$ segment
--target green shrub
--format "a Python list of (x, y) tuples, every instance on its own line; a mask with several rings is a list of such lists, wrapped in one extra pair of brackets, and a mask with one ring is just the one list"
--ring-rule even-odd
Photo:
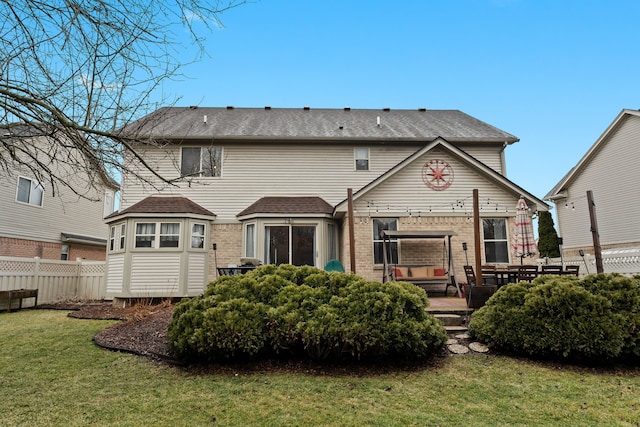
[(170, 345), (176, 355), (188, 360), (217, 360), (241, 357), (253, 357), (264, 354), (290, 354), (298, 356), (304, 354), (315, 359), (340, 359), (346, 356), (360, 360), (392, 358), (416, 359), (432, 355), (441, 349), (447, 337), (443, 325), (425, 311), (428, 302), (424, 291), (408, 283), (384, 283), (368, 281), (352, 274), (322, 271), (314, 267), (262, 266), (244, 275), (222, 277), (209, 285), (204, 296), (183, 301), (176, 306), (168, 331)]
[(614, 274), (599, 274), (580, 280), (574, 277), (552, 276), (542, 276), (530, 283), (511, 284), (503, 287), (487, 301), (486, 305), (471, 316), (470, 331), (472, 335), (498, 348), (528, 355), (578, 360), (603, 361), (638, 354), (640, 323), (640, 278), (628, 278)]

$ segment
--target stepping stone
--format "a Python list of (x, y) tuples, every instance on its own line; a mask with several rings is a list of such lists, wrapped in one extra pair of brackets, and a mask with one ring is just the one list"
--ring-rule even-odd
[(486, 345), (478, 342), (473, 342), (469, 344), (469, 348), (475, 352), (484, 353), (488, 353), (489, 349)]
[(463, 345), (458, 344), (454, 344), (448, 346), (449, 351), (454, 354), (465, 354), (469, 352), (469, 348)]
[(460, 339), (464, 339), (462, 340), (469, 339), (470, 339), (470, 335), (468, 333), (465, 333), (461, 334), (455, 335), (455, 338)]
[(446, 341), (446, 345), (451, 345), (458, 344), (458, 340), (456, 339), (449, 339)]

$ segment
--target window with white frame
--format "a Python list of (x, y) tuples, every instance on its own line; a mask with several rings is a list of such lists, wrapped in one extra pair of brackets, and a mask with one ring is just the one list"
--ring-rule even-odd
[(64, 244), (62, 245), (61, 246), (61, 255), (60, 259), (63, 260), (68, 260), (69, 258), (69, 245), (65, 244)]
[(251, 258), (255, 258), (255, 236), (256, 224), (252, 223), (245, 226), (245, 257)]
[(135, 242), (135, 248), (178, 248), (180, 245), (180, 223), (161, 222), (157, 223), (153, 222), (154, 223), (136, 223)]
[(483, 218), (483, 231), (485, 255), (485, 263), (509, 263), (509, 255), (506, 220), (505, 218)]
[(34, 180), (22, 177), (18, 177), (18, 184), (16, 197), (16, 201), (36, 206), (42, 206), (43, 202), (43, 198), (44, 190), (41, 184)]
[(116, 226), (112, 226), (110, 227), (109, 244), (109, 251), (113, 251), (117, 248), (115, 247), (116, 239)]
[(191, 249), (203, 249), (205, 241), (205, 224), (197, 223), (193, 223), (191, 229)]
[(212, 177), (220, 177), (222, 168), (222, 147), (183, 147), (181, 151), (181, 176)]
[(110, 227), (109, 237), (109, 241), (108, 243), (109, 247), (109, 251), (116, 251), (124, 249), (125, 245), (125, 235), (126, 225), (123, 223), (118, 225), (114, 225)]
[(180, 223), (160, 223), (160, 227), (159, 244), (160, 248), (175, 248), (179, 247)]
[(118, 249), (124, 249), (125, 247), (126, 227), (126, 223), (125, 225), (124, 223), (120, 225), (120, 234), (119, 238), (120, 242), (120, 245)]
[[(381, 234), (382, 230), (397, 230), (398, 218), (374, 218), (372, 222), (373, 234), (373, 242), (374, 264), (379, 265), (384, 264), (383, 240)], [(390, 248), (389, 246), (390, 253), (386, 255), (390, 257), (389, 263), (393, 264), (398, 264), (398, 243), (396, 239), (391, 239)]]
[(355, 170), (369, 170), (369, 148), (355, 148), (354, 151)]

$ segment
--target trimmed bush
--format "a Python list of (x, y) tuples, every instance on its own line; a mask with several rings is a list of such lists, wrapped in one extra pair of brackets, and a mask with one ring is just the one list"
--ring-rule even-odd
[(306, 355), (312, 358), (338, 360), (346, 357), (359, 360), (392, 358), (415, 359), (433, 355), (442, 348), (446, 340), (446, 333), (441, 323), (425, 311), (428, 303), (424, 290), (407, 283), (383, 283), (366, 280), (353, 274), (323, 271), (313, 267), (275, 266), (267, 265), (240, 276), (225, 276), (210, 284), (203, 296), (180, 302), (176, 307), (168, 332), (171, 347), (175, 354), (186, 360), (218, 360), (274, 354)]
[(614, 274), (591, 275), (582, 280), (574, 277), (544, 275), (529, 283), (511, 284), (503, 287), (487, 301), (486, 305), (474, 314), (470, 323), (470, 333), (475, 337), (497, 348), (525, 355), (575, 360), (605, 361), (638, 354), (640, 338), (640, 277), (629, 278)]

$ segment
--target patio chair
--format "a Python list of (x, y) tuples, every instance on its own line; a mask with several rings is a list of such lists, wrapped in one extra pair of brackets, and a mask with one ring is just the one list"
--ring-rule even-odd
[(562, 271), (562, 266), (558, 265), (543, 265), (541, 268), (541, 273), (544, 274), (560, 274)]
[(482, 277), (482, 282), (483, 284), (492, 285), (497, 285), (496, 267), (493, 265), (484, 265), (483, 264), (481, 273)]
[(467, 282), (469, 286), (475, 286), (476, 282), (476, 278), (473, 267), (474, 266), (466, 265), (465, 264), (464, 269), (467, 280)]
[(579, 275), (579, 270), (580, 266), (578, 265), (567, 265), (565, 269), (566, 272), (570, 274), (573, 274), (578, 277)]
[(538, 265), (521, 265), (518, 270), (518, 282), (522, 281), (526, 281), (530, 282), (536, 278), (538, 274)]

